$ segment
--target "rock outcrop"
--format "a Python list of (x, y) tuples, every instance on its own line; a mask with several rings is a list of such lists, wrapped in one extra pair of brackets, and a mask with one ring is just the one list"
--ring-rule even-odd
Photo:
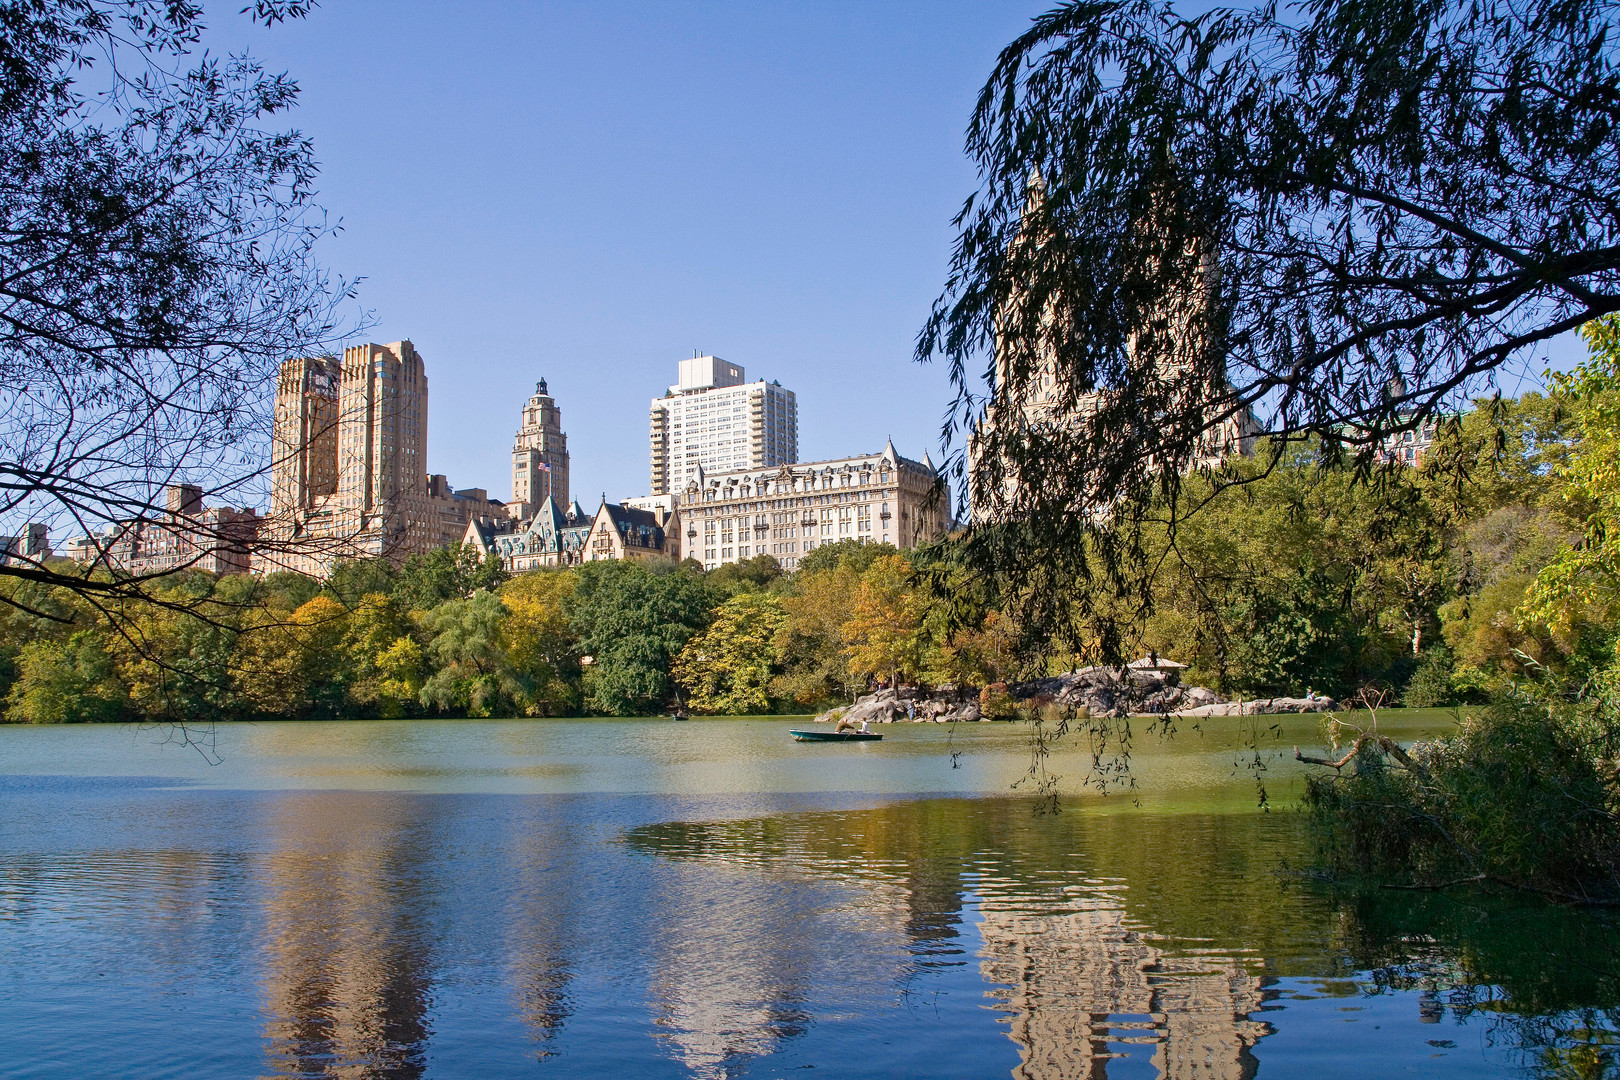
[(1276, 697), (1210, 704), (1178, 710), (1171, 715), (1190, 717), (1276, 714), (1285, 713), (1326, 712), (1337, 707), (1333, 699), (1324, 697), (1296, 698), (1290, 697)]
[(890, 687), (861, 697), (851, 705), (832, 709), (815, 717), (815, 722), (834, 722), (844, 717), (855, 723), (929, 722), (978, 721), (983, 719), (976, 693), (951, 689), (932, 691), (903, 687), (898, 690)]
[(1012, 717), (1046, 705), (1089, 712), (1093, 716), (1163, 715), (1193, 717), (1329, 711), (1336, 706), (1330, 698), (1270, 698), (1231, 702), (1205, 687), (1181, 686), (1175, 673), (1094, 666), (1061, 675), (1008, 684), (995, 684), (979, 693), (969, 689), (948, 688), (932, 691), (909, 687), (887, 688), (858, 698), (854, 703), (817, 715), (815, 722), (835, 722), (841, 718), (867, 723), (976, 721)]

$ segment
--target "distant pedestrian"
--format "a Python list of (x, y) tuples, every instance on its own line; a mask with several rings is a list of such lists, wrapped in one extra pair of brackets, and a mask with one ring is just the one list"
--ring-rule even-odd
[(913, 721), (915, 720), (915, 702), (909, 699), (907, 704), (908, 710), (908, 718)]

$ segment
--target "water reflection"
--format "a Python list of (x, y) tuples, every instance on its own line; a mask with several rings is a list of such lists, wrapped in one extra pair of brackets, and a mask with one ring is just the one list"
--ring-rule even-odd
[(431, 1027), (433, 950), (430, 930), (432, 865), (430, 836), (435, 802), (400, 797), (357, 800), (329, 795), (307, 795), (278, 801), (263, 826), (277, 853), (268, 860), (264, 882), (266, 1040), (269, 1074), (281, 1077), (415, 1078), (424, 1074)]
[[(1296, 822), (1252, 820), (1244, 828), (1220, 819), (1071, 817), (1057, 824), (1016, 802), (939, 800), (864, 811), (800, 815), (787, 822), (665, 823), (632, 831), (631, 846), (668, 858), (859, 883), (893, 896), (918, 972), (962, 951), (968, 934), (976, 932), (981, 976), (1007, 1017), (1006, 1033), (1019, 1049), (1018, 1080), (1102, 1079), (1128, 1063), (1166, 1080), (1238, 1080), (1259, 1074), (1266, 1040), (1282, 1012), (1340, 993), (1364, 1000), (1390, 994), (1422, 1024), (1486, 1022), (1487, 1043), (1515, 1065), (1549, 1076), (1611, 1076), (1620, 978), (1615, 959), (1620, 938), (1608, 920), (1500, 896), (1462, 901), (1449, 897), (1334, 896), (1278, 873), (1280, 857), (1299, 854)], [(1408, 1051), (1439, 1059), (1457, 1043), (1438, 1037)], [(964, 904), (977, 909), (977, 926), (963, 927)], [(1570, 965), (1585, 965), (1584, 976), (1569, 976)]]
[(1, 1074), (28, 1077), (161, 1074), (371, 1078), (521, 1075), (734, 1078), (791, 1075), (806, 1065), (850, 1077), (1174, 1078), (1331, 1077), (1414, 1070), (1452, 1076), (1612, 1077), (1620, 939), (1611, 920), (1494, 894), (1334, 893), (1276, 871), (1301, 853), (1297, 821), (1288, 816), (1035, 815), (1024, 800), (937, 798), (804, 809), (770, 801), (695, 804), (662, 797), (511, 797), (338, 792), (255, 793), (133, 791), (92, 796), (67, 784), (34, 793), (7, 792), (0, 861), (0, 1015)]

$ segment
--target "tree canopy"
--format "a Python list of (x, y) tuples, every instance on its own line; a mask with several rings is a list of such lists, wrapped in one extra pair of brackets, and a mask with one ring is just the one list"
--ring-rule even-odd
[(951, 275), (918, 344), (919, 358), (945, 358), (958, 392), (945, 431), (968, 445), (952, 465), (981, 521), (1025, 521), (1022, 532), (983, 535), (979, 560), (1036, 579), (1060, 559), (1071, 581), (1100, 573), (1119, 590), (1141, 553), (1132, 528), (1150, 513), (1182, 514), (1181, 481), (1240, 426), (1267, 437), (1273, 454), (1308, 436), (1324, 460), (1371, 469), (1379, 441), (1465, 407), (1501, 366), (1543, 341), (1620, 307), (1620, 85), (1610, 7), (1600, 3), (1325, 0), (1184, 15), (1160, 0), (1060, 3), (1004, 50), (978, 100), (967, 139), (982, 181), (962, 210)]
[[(273, 127), (297, 101), (298, 85), (244, 55), (195, 54), (205, 25), (200, 4), (151, 0), (52, 0), (0, 4), (0, 347), (0, 532), (19, 533), (24, 522), (43, 522), (55, 536), (100, 533), (130, 521), (164, 519), (164, 487), (181, 481), (198, 484), (210, 502), (249, 505), (262, 502), (275, 375), (283, 358), (316, 351), (336, 334), (338, 306), (349, 290), (318, 267), (313, 248), (331, 227), (313, 201), (316, 166), (312, 145), (298, 132)], [(118, 597), (153, 593), (125, 575), (84, 575), (70, 565), (21, 556), (0, 564), (0, 574), (71, 588), (110, 615)], [(300, 0), (258, 0), (243, 10), (265, 24), (304, 15), (310, 6)], [(198, 556), (240, 540), (199, 528)]]

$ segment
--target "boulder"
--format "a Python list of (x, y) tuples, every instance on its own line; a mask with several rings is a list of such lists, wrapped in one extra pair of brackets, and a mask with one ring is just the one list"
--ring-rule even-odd
[(1292, 713), (1325, 712), (1336, 709), (1336, 703), (1330, 698), (1317, 696), (1309, 698), (1284, 697), (1253, 699), (1236, 702), (1214, 703), (1180, 709), (1171, 715), (1179, 717), (1258, 715)]

